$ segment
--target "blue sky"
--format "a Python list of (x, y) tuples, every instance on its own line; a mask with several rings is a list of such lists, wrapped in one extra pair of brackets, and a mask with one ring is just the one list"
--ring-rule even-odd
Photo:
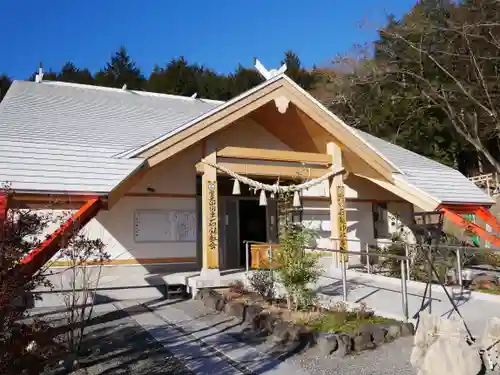
[[(0, 32), (1, 40), (0, 71), (18, 79), (24, 79), (37, 69), (39, 62), (43, 61), (45, 69), (58, 70), (65, 61), (72, 61), (79, 67), (86, 67), (93, 71), (99, 70), (120, 45), (124, 45), (147, 76), (156, 62), (162, 66), (173, 57), (184, 56), (191, 62), (203, 64), (220, 72), (230, 72), (240, 63), (247, 66), (252, 64), (253, 56), (257, 57), (269, 68), (277, 67), (286, 49), (293, 49), (307, 67), (326, 64), (337, 54), (348, 50), (353, 44), (371, 41), (376, 37), (375, 26), (382, 24), (388, 12), (400, 16), (414, 5), (415, 0), (256, 0), (249, 1), (211, 0), (176, 0), (82, 0), (78, 1), (64, 0), (0, 0)], [(361, 28), (357, 26), (369, 19), (373, 26)]]

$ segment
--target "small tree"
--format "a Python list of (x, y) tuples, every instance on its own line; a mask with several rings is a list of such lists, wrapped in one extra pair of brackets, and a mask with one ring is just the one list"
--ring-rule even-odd
[(66, 322), (65, 342), (70, 353), (65, 362), (66, 367), (71, 370), (78, 366), (78, 358), (81, 352), (85, 330), (92, 316), (96, 300), (96, 292), (100, 281), (103, 264), (109, 260), (110, 256), (105, 251), (105, 244), (99, 239), (89, 239), (84, 233), (80, 233), (71, 238), (67, 246), (60, 251), (60, 259), (65, 259), (68, 263), (68, 269), (61, 273), (61, 285), (63, 301), (66, 307), (66, 314), (65, 318)]
[(287, 306), (289, 310), (292, 310), (294, 304), (295, 310), (310, 305), (313, 301), (314, 297), (309, 285), (316, 282), (320, 275), (320, 270), (318, 266), (318, 256), (304, 251), (314, 238), (315, 232), (306, 228), (300, 223), (294, 223), (292, 218), (290, 218), (290, 211), (293, 210), (291, 203), (291, 195), (286, 193), (280, 195), (279, 199), (280, 221), (280, 249), (277, 255), (277, 265), (276, 273), (279, 281), (285, 289), (287, 294)]

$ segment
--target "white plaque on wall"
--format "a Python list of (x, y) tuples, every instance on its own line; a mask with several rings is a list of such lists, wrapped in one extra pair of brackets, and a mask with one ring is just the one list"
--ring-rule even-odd
[(196, 211), (178, 210), (137, 210), (134, 214), (134, 238), (136, 243), (155, 242), (196, 242)]

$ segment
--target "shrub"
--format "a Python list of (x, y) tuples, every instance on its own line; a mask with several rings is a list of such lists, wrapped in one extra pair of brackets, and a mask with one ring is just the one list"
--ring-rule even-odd
[(307, 246), (312, 243), (317, 232), (306, 228), (300, 223), (294, 222), (294, 214), (297, 210), (292, 206), (292, 193), (281, 193), (278, 200), (279, 220), (279, 232), (280, 250), (277, 255), (277, 262), (276, 273), (278, 280), (286, 291), (287, 306), (290, 311), (294, 305), (296, 311), (300, 308), (307, 307), (315, 303), (316, 296), (308, 287), (309, 284), (315, 283), (318, 279), (321, 273), (318, 265), (319, 255), (307, 252), (306, 251)]
[(267, 271), (259, 270), (261, 271), (256, 271), (249, 277), (249, 281), (252, 288), (257, 293), (262, 297), (267, 300), (273, 298), (274, 294), (274, 282), (272, 276), (271, 271)]
[(232, 282), (229, 286), (229, 288), (230, 292), (240, 294), (244, 294), (245, 292), (245, 286), (243, 282), (239, 280)]
[(294, 224), (289, 226), (287, 230), (283, 232), (280, 237), (280, 251), (277, 256), (278, 264), (276, 271), (279, 280), (287, 292), (287, 304), (289, 309), (292, 309), (292, 303), (295, 303), (295, 309), (308, 306), (314, 303), (315, 296), (308, 287), (308, 285), (317, 281), (320, 275), (320, 271), (318, 265), (318, 255), (306, 252), (305, 249), (311, 238), (311, 233), (305, 228), (298, 224)]

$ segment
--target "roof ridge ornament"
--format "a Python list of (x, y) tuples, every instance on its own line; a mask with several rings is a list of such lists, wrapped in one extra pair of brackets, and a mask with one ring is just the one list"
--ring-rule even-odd
[(36, 83), (40, 83), (42, 82), (44, 73), (43, 72), (42, 62), (40, 62), (39, 69), (38, 75), (37, 73), (35, 76), (35, 81)]
[[(257, 71), (267, 80), (269, 80), (277, 76), (285, 73), (288, 68), (285, 62), (279, 69), (275, 69), (267, 70), (261, 62), (256, 58), (254, 58), (254, 66)], [(274, 99), (275, 104), (277, 109), (278, 109), (279, 113), (284, 114), (287, 110), (290, 102), (288, 98), (282, 95), (275, 98)]]
[(257, 58), (254, 58), (254, 66), (257, 71), (267, 80), (268, 80), (278, 75), (285, 73), (287, 69), (287, 66), (285, 62), (279, 69), (273, 69), (269, 70), (266, 68), (264, 66)]

